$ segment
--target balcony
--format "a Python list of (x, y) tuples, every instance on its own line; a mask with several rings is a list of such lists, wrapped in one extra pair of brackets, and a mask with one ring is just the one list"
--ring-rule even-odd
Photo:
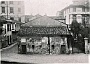
[(90, 14), (90, 12), (70, 12), (72, 13), (68, 13), (71, 14)]

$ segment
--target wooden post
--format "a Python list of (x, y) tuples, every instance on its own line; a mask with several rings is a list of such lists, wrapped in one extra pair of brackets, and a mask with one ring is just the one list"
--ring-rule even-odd
[(65, 41), (66, 47), (66, 53), (68, 53), (68, 46), (67, 41), (67, 37), (65, 37)]
[(50, 53), (50, 39), (48, 35), (48, 41), (49, 51), (49, 55)]

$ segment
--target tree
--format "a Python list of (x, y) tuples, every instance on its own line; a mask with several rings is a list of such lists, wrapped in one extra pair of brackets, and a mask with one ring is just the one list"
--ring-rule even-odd
[(5, 22), (6, 18), (2, 16), (0, 16), (0, 35), (1, 35), (3, 31), (2, 27)]
[(1, 35), (3, 31), (2, 27), (4, 25), (0, 22), (0, 35)]
[(1, 16), (0, 19), (0, 34), (1, 36), (3, 29), (2, 31), (3, 21)]
[(71, 27), (71, 30), (73, 34), (74, 38), (78, 37), (78, 36), (80, 29), (80, 24), (75, 20), (73, 20), (70, 27)]
[(76, 20), (73, 20), (70, 26), (71, 28), (72, 34), (73, 32), (73, 37), (79, 39), (79, 42), (81, 39), (82, 43), (85, 37), (86, 37), (90, 39), (90, 27), (86, 27), (86, 25), (84, 21), (82, 24), (77, 22)]

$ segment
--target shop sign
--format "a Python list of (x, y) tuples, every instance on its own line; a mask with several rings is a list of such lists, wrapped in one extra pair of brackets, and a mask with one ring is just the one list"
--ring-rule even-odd
[(21, 42), (26, 42), (26, 38), (21, 38)]

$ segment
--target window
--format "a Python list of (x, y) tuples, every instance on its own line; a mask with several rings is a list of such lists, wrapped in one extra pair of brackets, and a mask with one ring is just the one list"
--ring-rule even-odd
[(7, 24), (7, 31), (9, 31), (9, 24)]
[(83, 12), (85, 12), (85, 8), (83, 6), (82, 11)]
[(18, 12), (20, 13), (21, 12), (21, 8), (18, 8)]
[(2, 13), (5, 13), (5, 7), (2, 7)]
[(7, 31), (11, 31), (11, 24), (7, 24)]
[(10, 7), (10, 13), (14, 13), (14, 8), (12, 7)]
[(82, 8), (76, 8), (76, 12), (82, 12)]
[(9, 24), (9, 31), (11, 31), (11, 24)]
[(5, 4), (5, 1), (1, 1), (1, 4)]
[(8, 2), (11, 4), (13, 4), (13, 1)]
[(10, 17), (11, 20), (14, 20), (14, 17)]
[(70, 12), (73, 12), (73, 8), (70, 8)]
[(73, 12), (76, 12), (76, 8), (73, 8)]
[(15, 24), (12, 24), (12, 31), (15, 31)]

